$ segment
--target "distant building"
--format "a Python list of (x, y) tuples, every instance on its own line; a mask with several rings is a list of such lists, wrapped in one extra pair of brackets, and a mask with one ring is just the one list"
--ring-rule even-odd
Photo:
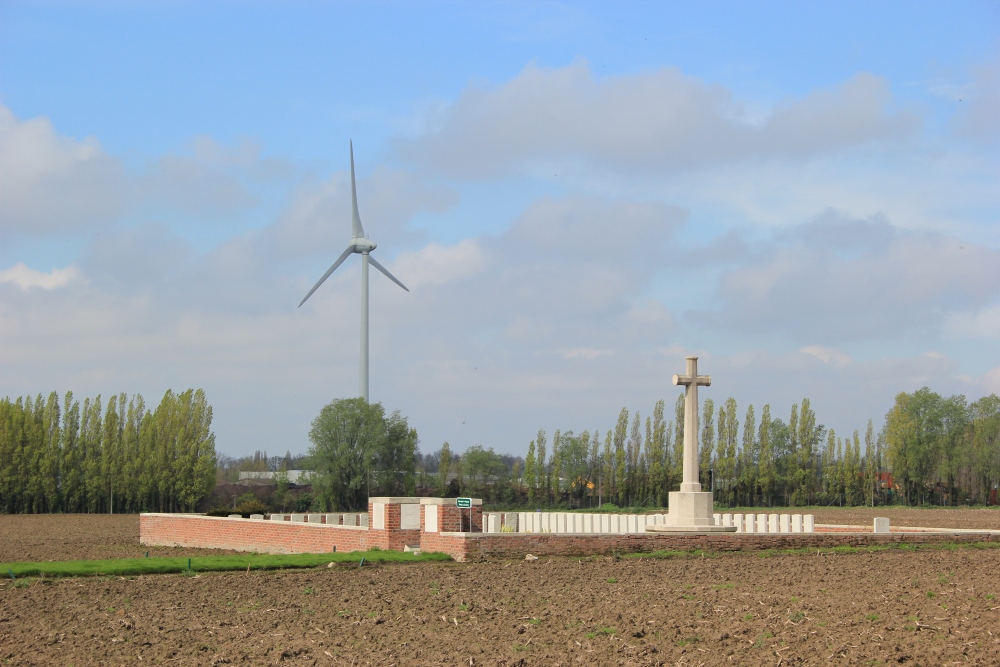
[(310, 477), (314, 471), (308, 470), (288, 470), (283, 473), (277, 472), (239, 472), (239, 482), (254, 480), (258, 480), (270, 484), (277, 484), (278, 476), (282, 474), (287, 475), (287, 481), (292, 484), (301, 485), (310, 483)]

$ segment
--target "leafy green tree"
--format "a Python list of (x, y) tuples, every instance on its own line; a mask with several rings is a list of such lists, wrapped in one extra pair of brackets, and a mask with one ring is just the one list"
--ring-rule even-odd
[(628, 490), (626, 485), (627, 473), (627, 462), (625, 446), (629, 422), (629, 414), (627, 408), (623, 407), (619, 415), (614, 434), (615, 457), (614, 462), (614, 476), (618, 502), (621, 507), (626, 504)]
[(561, 438), (561, 432), (557, 428), (553, 435), (551, 460), (552, 462), (552, 483), (555, 501), (558, 503), (561, 498), (561, 486), (560, 479), (562, 475)]
[(323, 407), (318, 417), (313, 421), (309, 436), (312, 446), (309, 453), (316, 465), (317, 478), (314, 482), (314, 489), (327, 509), (357, 510), (366, 507), (369, 494), (370, 476), (377, 451), (382, 447), (387, 437), (384, 409), (380, 403), (370, 404), (362, 398), (338, 399)]
[(448, 442), (444, 442), (440, 450), (438, 475), (439, 485), (439, 495), (444, 496), (448, 487), (448, 474), (450, 471), (452, 463), (452, 455), (450, 450), (450, 446)]
[(775, 450), (771, 435), (771, 429), (772, 423), (769, 404), (765, 404), (762, 410), (758, 433), (759, 461), (759, 471), (758, 482), (764, 506), (771, 506), (773, 502), (773, 497), (777, 480), (776, 471)]
[(534, 503), (537, 492), (537, 476), (535, 446), (535, 442), (533, 439), (529, 445), (528, 453), (525, 459), (524, 475), (527, 488), (528, 503)]
[[(706, 398), (703, 403), (701, 442), (699, 468), (699, 475), (703, 490), (707, 490), (711, 488), (710, 472), (712, 468), (712, 455), (715, 442), (714, 401)], [(683, 414), (679, 414), (680, 419), (683, 420)], [(681, 451), (683, 457), (683, 447)]]
[(537, 448), (536, 471), (536, 475), (541, 493), (547, 503), (551, 502), (549, 474), (547, 465), (546, 436), (544, 429), (539, 429), (536, 438)]
[(760, 455), (754, 406), (750, 404), (747, 409), (745, 417), (738, 475), (739, 479), (739, 486), (742, 490), (743, 498), (742, 504), (753, 507), (759, 482), (759, 463)]

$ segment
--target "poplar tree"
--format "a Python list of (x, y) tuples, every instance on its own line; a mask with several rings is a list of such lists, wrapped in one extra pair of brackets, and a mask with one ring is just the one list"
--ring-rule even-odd
[[(705, 399), (703, 403), (702, 426), (699, 471), (702, 488), (706, 490), (711, 488), (709, 477), (712, 466), (712, 455), (715, 442), (714, 403), (713, 399)], [(683, 444), (680, 450), (683, 458)], [(683, 420), (683, 414), (678, 416)]]
[(443, 496), (447, 493), (448, 485), (448, 474), (451, 467), (452, 457), (450, 449), (450, 445), (447, 441), (443, 443), (440, 451), (438, 475), (439, 483), (440, 495)]
[(561, 444), (561, 432), (557, 428), (553, 435), (552, 448), (552, 470), (554, 498), (557, 504), (561, 497), (560, 477), (562, 473), (562, 458), (560, 454)]
[(623, 407), (619, 415), (614, 434), (615, 457), (614, 462), (614, 475), (618, 506), (625, 506), (627, 490), (626, 485), (627, 463), (626, 459), (625, 444), (628, 431), (629, 417), (627, 408)]
[(683, 392), (678, 395), (675, 404), (675, 416), (673, 434), (673, 455), (674, 467), (672, 477), (676, 480), (682, 480), (683, 469), (684, 431), (685, 396)]
[(667, 446), (667, 425), (664, 421), (665, 402), (661, 399), (655, 404), (653, 416), (652, 443), (652, 461), (650, 465), (651, 491), (658, 506), (663, 507), (667, 505), (667, 495), (670, 489), (670, 474), (672, 465), (669, 448)]
[(529, 445), (528, 452), (525, 459), (524, 476), (527, 487), (528, 503), (534, 503), (537, 491), (537, 476), (535, 446), (535, 442), (533, 439)]
[(603, 468), (603, 477), (601, 491), (601, 495), (602, 505), (605, 500), (616, 498), (615, 473), (615, 458), (613, 450), (613, 434), (612, 430), (607, 430), (604, 445)]
[(633, 506), (637, 500), (636, 496), (638, 492), (639, 480), (639, 460), (641, 449), (641, 420), (639, 411), (636, 411), (633, 419), (627, 446), (627, 466), (628, 470), (627, 475), (627, 506)]
[(764, 506), (772, 505), (776, 480), (775, 455), (771, 434), (771, 425), (770, 404), (765, 404), (762, 410), (760, 426), (758, 431), (759, 461), (759, 474), (758, 481)]
[(750, 404), (747, 409), (744, 422), (741, 455), (740, 486), (742, 487), (746, 506), (753, 506), (757, 489), (759, 484), (759, 465), (760, 455), (754, 406)]
[(541, 492), (544, 494), (545, 501), (549, 503), (551, 498), (550, 494), (549, 479), (546, 457), (546, 434), (543, 428), (539, 430), (536, 437), (537, 447), (537, 451), (536, 474)]

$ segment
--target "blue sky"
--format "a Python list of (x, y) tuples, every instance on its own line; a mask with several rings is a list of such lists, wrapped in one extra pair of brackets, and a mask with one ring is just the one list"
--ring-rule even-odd
[(974, 398), (1000, 389), (1000, 12), (995, 3), (475, 3), (1, 3), (0, 13), (0, 396), (73, 389), (78, 395), (139, 391), (150, 401), (168, 388), (205, 387), (213, 405), (220, 452), (306, 450), (308, 424), (325, 402), (357, 391), (358, 262), (347, 262), (301, 310), (294, 306), (349, 241), (347, 142), (355, 141), (360, 212), (380, 258), (412, 291), (408, 294), (372, 274), (372, 398), (409, 416), (425, 451), (476, 444), (521, 454), (537, 429), (608, 429), (623, 405), (647, 415), (658, 398), (674, 399), (669, 377), (695, 352), (715, 381), (708, 397), (771, 406), (780, 417), (807, 395), (824, 423), (845, 434), (883, 416), (897, 393), (925, 386)]

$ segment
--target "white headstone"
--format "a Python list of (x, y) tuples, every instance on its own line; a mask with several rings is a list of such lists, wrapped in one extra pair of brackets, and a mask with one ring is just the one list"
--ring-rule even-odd
[(779, 517), (779, 532), (784, 533), (790, 533), (790, 516), (787, 514), (781, 514)]
[(722, 513), (722, 525), (728, 527), (733, 526), (733, 515), (730, 513)]
[[(369, 527), (369, 514), (366, 512), (358, 514), (358, 525), (367, 528)], [(419, 517), (419, 511), (418, 514)], [(418, 521), (419, 524), (419, 518)]]
[(719, 526), (723, 525), (722, 522), (722, 514), (718, 513), (714, 513), (713, 515), (714, 525)]
[(611, 515), (607, 514), (601, 514), (600, 517), (600, 530), (596, 532), (599, 532), (605, 534), (611, 533)]
[(873, 533), (888, 534), (890, 531), (890, 519), (886, 517), (876, 517), (873, 522)]
[(280, 514), (272, 513), (270, 516), (270, 520), (275, 521), (284, 521), (286, 516), (288, 515), (284, 514)]
[(646, 532), (646, 528), (648, 524), (649, 517), (646, 515), (639, 515), (637, 518), (637, 532), (642, 533)]
[(264, 519), (264, 515), (262, 514), (251, 514), (249, 519), (256, 520), (262, 520)]
[(294, 522), (305, 522), (305, 518), (306, 518), (304, 514), (291, 514), (291, 521)]
[(732, 525), (736, 527), (736, 532), (740, 533), (744, 532), (745, 528), (744, 525), (743, 514), (738, 513), (732, 515)]
[(416, 503), (404, 503), (400, 505), (400, 530), (420, 530), (420, 505)]
[(319, 514), (308, 514), (308, 523), (314, 523), (318, 524), (322, 522), (323, 515)]
[(767, 514), (756, 514), (756, 528), (758, 533), (767, 533)]
[(439, 505), (429, 504), (424, 506), (424, 532), (438, 532), (439, 510)]
[(490, 533), (496, 533), (500, 532), (500, 515), (496, 513), (488, 513), (486, 519), (486, 530), (483, 532)]
[(243, 519), (242, 514), (234, 513), (236, 514), (230, 514), (229, 513), (228, 518), (232, 518)]
[[(372, 503), (372, 528), (378, 530), (385, 530), (385, 503)], [(348, 525), (348, 516), (351, 515), (344, 514), (344, 525)]]
[(803, 532), (808, 533), (815, 533), (815, 518), (813, 514), (808, 514), (803, 516), (804, 522), (804, 528)]
[(749, 533), (756, 533), (757, 531), (756, 527), (755, 514), (745, 514), (744, 517), (744, 532)]
[(799, 533), (803, 532), (803, 518), (801, 514), (791, 514), (791, 532), (795, 533)]
[(517, 525), (517, 531), (523, 533), (528, 532), (527, 521), (527, 512), (520, 512), (516, 515), (518, 516)]
[(768, 514), (768, 533), (779, 533), (779, 527), (778, 514)]
[(519, 513), (511, 512), (503, 514), (502, 518), (503, 526), (510, 532), (517, 532), (519, 524)]

